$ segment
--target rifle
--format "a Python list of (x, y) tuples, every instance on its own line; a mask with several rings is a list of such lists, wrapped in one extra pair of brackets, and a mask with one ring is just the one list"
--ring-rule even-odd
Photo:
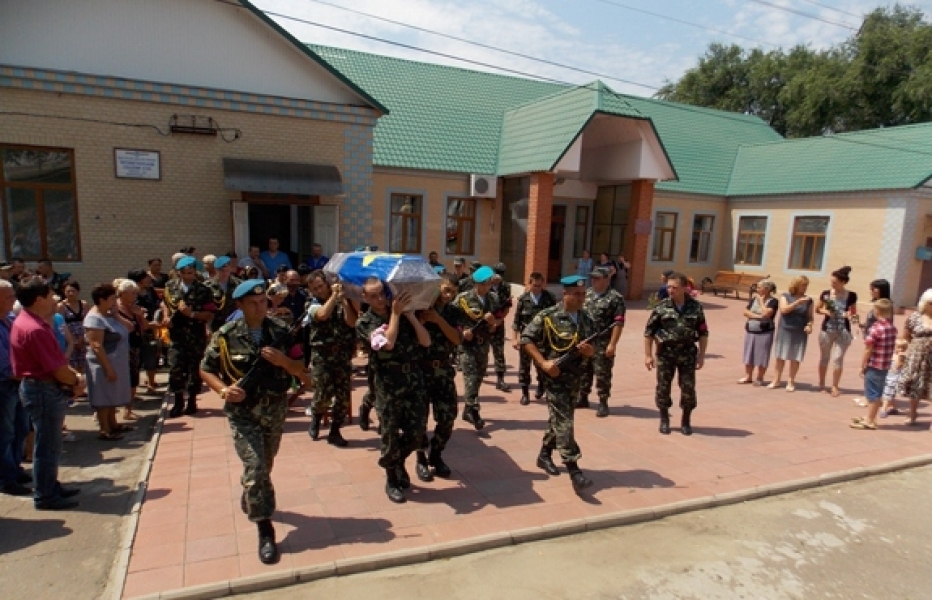
[[(263, 376), (267, 375), (269, 371), (269, 367), (275, 367), (269, 361), (262, 357), (260, 353), (243, 376), (234, 384), (246, 392), (246, 399), (243, 404), (252, 404), (248, 399), (255, 396)], [(282, 350), (286, 349), (279, 347), (286, 339), (295, 334), (306, 325), (306, 320), (308, 316), (309, 307), (291, 324), (289, 328), (274, 339), (267, 346)]]
[(612, 322), (608, 327), (580, 341), (567, 352), (554, 361), (554, 365), (558, 367), (561, 371), (576, 375), (582, 375), (582, 368), (578, 363), (582, 357), (578, 350), (578, 346), (582, 344), (589, 344), (607, 333), (611, 332), (614, 328), (623, 324), (623, 321), (619, 319)]

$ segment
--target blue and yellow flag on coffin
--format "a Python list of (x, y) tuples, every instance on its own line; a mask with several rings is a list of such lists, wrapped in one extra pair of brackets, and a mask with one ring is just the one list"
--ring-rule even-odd
[(324, 271), (337, 277), (343, 285), (347, 296), (362, 303), (362, 286), (369, 277), (376, 277), (387, 284), (389, 295), (394, 296), (404, 292), (410, 293), (412, 300), (409, 310), (422, 310), (432, 306), (439, 291), (439, 277), (426, 259), (418, 255), (395, 254), (380, 252), (335, 253), (325, 266)]

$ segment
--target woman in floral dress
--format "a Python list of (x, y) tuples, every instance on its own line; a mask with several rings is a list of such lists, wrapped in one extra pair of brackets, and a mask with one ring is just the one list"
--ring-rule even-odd
[(916, 425), (919, 400), (929, 400), (932, 389), (932, 288), (925, 291), (921, 297), (916, 311), (907, 320), (901, 337), (909, 342), (906, 361), (901, 371), (898, 392), (909, 399), (909, 415), (906, 421), (907, 425)]

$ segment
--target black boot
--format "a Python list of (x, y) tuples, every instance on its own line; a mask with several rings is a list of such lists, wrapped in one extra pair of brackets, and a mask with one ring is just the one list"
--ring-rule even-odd
[(323, 415), (315, 414), (312, 418), (308, 432), (310, 437), (314, 440), (318, 440), (320, 431), (320, 426), (322, 421)]
[(370, 418), (371, 406), (364, 403), (360, 405), (359, 412), (359, 424), (360, 428), (364, 431), (368, 431), (370, 427)]
[(577, 402), (574, 408), (589, 408), (590, 405), (587, 394), (580, 394)]
[(535, 393), (535, 398), (536, 400), (540, 400), (544, 397), (544, 393), (545, 391), (542, 383), (539, 380)]
[(481, 430), (485, 424), (484, 420), (480, 416), (478, 407), (467, 407), (464, 408), (462, 419), (473, 425), (476, 430)]
[(609, 416), (609, 410), (607, 402), (607, 399), (603, 400), (600, 399), (598, 408), (596, 413), (596, 417), (603, 418)]
[(542, 469), (550, 475), (556, 476), (560, 474), (560, 471), (552, 459), (552, 451), (548, 449), (542, 448), (537, 459), (537, 466)]
[(190, 392), (188, 401), (186, 406), (184, 410), (184, 415), (194, 415), (197, 411), (197, 394)]
[(183, 412), (184, 408), (184, 404), (183, 393), (177, 391), (174, 395), (174, 403), (169, 413), (169, 418), (176, 418), (181, 416)]
[(505, 391), (506, 392), (510, 390), (510, 386), (505, 382), (504, 377), (504, 373), (497, 373), (497, 379), (496, 388), (501, 391)]
[(332, 420), (330, 430), (327, 439), (327, 443), (339, 447), (344, 447), (348, 446), (348, 442), (342, 437), (340, 430), (342, 423), (336, 419)]
[(570, 477), (575, 492), (589, 487), (592, 485), (592, 481), (585, 477), (581, 470), (579, 468), (576, 462), (567, 462), (566, 464)]
[(385, 489), (387, 495), (390, 501), (397, 503), (404, 503), (406, 500), (404, 493), (401, 488), (397, 475), (395, 467), (390, 467), (386, 469), (386, 475), (387, 479)]
[(399, 486), (402, 489), (409, 489), (411, 486), (410, 478), (409, 474), (406, 469), (404, 462), (401, 462), (396, 468), (396, 473)]
[(416, 474), (419, 480), (423, 482), (429, 482), (433, 481), (433, 476), (430, 470), (426, 454), (422, 451), (416, 451)]
[(246, 494), (245, 489), (242, 493), (241, 498), (240, 507), (243, 513), (247, 515), (248, 515), (248, 507), (246, 499)]
[(684, 408), (681, 420), (681, 434), (688, 436), (692, 435), (691, 422), (691, 416), (692, 408)]
[(522, 395), (520, 401), (520, 405), (529, 405), (530, 401), (529, 394), (529, 386), (524, 385), (526, 386), (522, 386)]
[(670, 434), (670, 420), (669, 409), (663, 407), (660, 411), (660, 418), (659, 433), (666, 435)]
[(275, 539), (275, 532), (271, 520), (266, 519), (258, 522), (257, 524), (259, 532), (259, 542), (258, 553), (260, 561), (265, 564), (273, 564), (279, 561), (279, 554)]
[(435, 448), (432, 448), (428, 459), (429, 464), (433, 466), (435, 474), (439, 477), (444, 478), (450, 477), (452, 472), (449, 466), (442, 460), (441, 451)]

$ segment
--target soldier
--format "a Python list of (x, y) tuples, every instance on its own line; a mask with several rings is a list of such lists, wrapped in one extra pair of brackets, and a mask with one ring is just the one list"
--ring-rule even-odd
[(470, 274), (460, 279), (459, 284), (459, 292), (462, 293), (470, 290), (474, 287), (476, 282), (474, 276), (477, 270), (483, 266), (481, 262), (477, 261), (472, 261), (470, 264)]
[(228, 319), (236, 309), (235, 302), (232, 297), (235, 290), (242, 281), (231, 275), (231, 259), (227, 256), (219, 256), (214, 263), (215, 275), (205, 283), (211, 290), (216, 310), (211, 326), (211, 331), (217, 331)]
[(500, 301), (500, 309), (495, 315), (498, 322), (491, 335), (491, 349), (494, 361), (497, 379), (496, 388), (506, 392), (510, 389), (504, 379), (507, 367), (504, 354), (505, 336), (505, 330), (504, 321), (513, 304), (511, 286), (503, 279), (506, 267), (501, 261), (494, 266), (495, 274), (492, 279), (492, 291)]
[(593, 483), (584, 476), (577, 463), (582, 454), (574, 436), (574, 408), (581, 381), (581, 374), (565, 365), (562, 369), (554, 363), (556, 359), (568, 353), (577, 352), (586, 359), (594, 355), (595, 349), (591, 344), (581, 341), (595, 333), (593, 322), (582, 309), (586, 292), (584, 276), (572, 275), (561, 280), (564, 290), (562, 303), (539, 312), (522, 332), (520, 343), (523, 351), (529, 354), (535, 363), (549, 378), (545, 390), (549, 413), (548, 425), (536, 465), (551, 475), (559, 475), (560, 471), (552, 460), (552, 451), (557, 448), (569, 473), (574, 490), (580, 491)]
[[(416, 473), (423, 482), (433, 480), (429, 467), (433, 467), (436, 475), (440, 477), (449, 477), (452, 471), (443, 461), (441, 455), (453, 431), (458, 408), (458, 398), (454, 380), (455, 372), (450, 360), (451, 353), (462, 341), (462, 334), (453, 324), (457, 317), (449, 304), (456, 295), (457, 288), (451, 275), (443, 275), (440, 281), (440, 293), (432, 309), (422, 311), (419, 317), (432, 340), (423, 367), (424, 386), (436, 424), (433, 436), (428, 443), (426, 432), (428, 415), (426, 410), (423, 414), (423, 443), (417, 453)], [(429, 445), (430, 451), (429, 457), (425, 452)]]
[[(168, 352), (169, 380), (169, 393), (174, 394), (174, 404), (168, 415), (173, 418), (183, 414), (194, 415), (197, 411), (196, 399), (202, 384), (198, 369), (207, 343), (206, 324), (214, 319), (215, 306), (212, 292), (197, 279), (196, 259), (186, 255), (176, 263), (175, 270), (178, 277), (167, 282), (163, 297), (163, 327), (170, 328), (170, 343)], [(189, 394), (188, 404), (184, 404), (183, 393), (186, 388)]]
[(328, 284), (325, 273), (319, 269), (309, 275), (309, 288), (313, 297), (309, 312), (309, 345), (311, 352), (311, 372), (314, 383), (314, 394), (311, 406), (312, 416), (309, 433), (312, 439), (317, 440), (319, 435), (321, 420), (329, 408), (331, 415), (331, 425), (327, 440), (329, 444), (344, 448), (349, 443), (341, 436), (340, 429), (348, 412), (351, 392), (352, 361), (356, 343), (355, 327), (358, 315), (351, 301), (345, 297), (341, 283)]
[[(225, 402), (223, 410), (229, 420), (236, 451), (243, 464), (241, 508), (251, 521), (257, 524), (259, 539), (258, 555), (264, 564), (276, 563), (279, 557), (272, 520), (276, 505), (271, 476), (274, 460), (279, 448), (287, 410), (286, 396), (293, 376), (303, 377), (303, 361), (300, 343), (284, 323), (269, 317), (264, 280), (253, 279), (239, 284), (232, 294), (243, 316), (224, 325), (214, 334), (201, 364), (201, 377)], [(256, 384), (244, 389), (238, 385), (260, 357), (266, 367)]]
[(372, 351), (370, 358), (375, 390), (375, 407), (380, 420), (381, 452), (379, 463), (386, 471), (386, 493), (391, 502), (402, 503), (406, 501), (403, 488), (410, 487), (410, 479), (404, 465), (406, 458), (421, 446), (421, 431), (424, 413), (427, 409), (420, 363), (424, 356), (423, 348), (430, 347), (430, 335), (412, 312), (404, 312), (411, 301), (410, 295), (403, 293), (391, 300), (387, 297), (387, 284), (374, 277), (367, 280), (363, 287), (363, 300), (370, 305), (368, 311), (359, 317), (356, 324), (357, 334)]
[(453, 273), (456, 285), (459, 286), (460, 282), (464, 279), (469, 277), (468, 273), (466, 272), (465, 261), (464, 257), (456, 257), (453, 262), (454, 269)]
[[(690, 417), (697, 404), (695, 385), (695, 371), (702, 368), (708, 341), (708, 329), (702, 306), (686, 293), (687, 277), (681, 273), (674, 272), (668, 276), (666, 284), (669, 296), (658, 304), (649, 315), (645, 330), (645, 365), (649, 371), (656, 366), (657, 370), (657, 383), (655, 401), (660, 413), (659, 433), (670, 434), (669, 409), (672, 405), (671, 391), (673, 375), (678, 373), (678, 381), (681, 391), (680, 406), (682, 410), (681, 432), (687, 436), (692, 434)], [(658, 344), (655, 362), (653, 345), (655, 338)]]
[(594, 377), (600, 405), (595, 416), (602, 418), (608, 416), (608, 400), (611, 390), (612, 376), (617, 344), (623, 329), (626, 310), (624, 299), (618, 292), (610, 287), (610, 272), (605, 267), (597, 267), (589, 274), (593, 287), (587, 291), (584, 310), (594, 322), (597, 331), (603, 331), (614, 323), (620, 323), (611, 330), (610, 336), (601, 336), (594, 341), (595, 355), (586, 367), (576, 408), (589, 408), (588, 396), (591, 391)]
[(484, 427), (484, 422), (480, 416), (478, 398), (479, 388), (487, 370), (490, 345), (490, 337), (498, 322), (495, 316), (500, 307), (496, 296), (491, 291), (491, 279), (494, 273), (492, 269), (486, 266), (476, 270), (472, 277), (475, 282), (475, 287), (467, 292), (461, 292), (454, 301), (453, 308), (456, 312), (458, 321), (463, 327), (463, 342), (459, 356), (460, 366), (463, 374), (465, 389), (465, 404), (462, 418), (473, 425), (477, 431)]
[[(519, 351), (519, 364), (518, 377), (522, 390), (521, 404), (526, 405), (530, 404), (529, 387), (531, 382), (530, 369), (532, 360), (528, 354), (520, 351), (520, 339), (522, 331), (541, 310), (554, 306), (557, 302), (555, 296), (543, 287), (545, 282), (543, 275), (538, 272), (532, 272), (529, 278), (528, 288), (517, 300), (513, 324), (514, 338), (513, 348)], [(534, 399), (540, 400), (544, 394), (544, 381), (538, 368), (537, 377), (538, 384)]]

